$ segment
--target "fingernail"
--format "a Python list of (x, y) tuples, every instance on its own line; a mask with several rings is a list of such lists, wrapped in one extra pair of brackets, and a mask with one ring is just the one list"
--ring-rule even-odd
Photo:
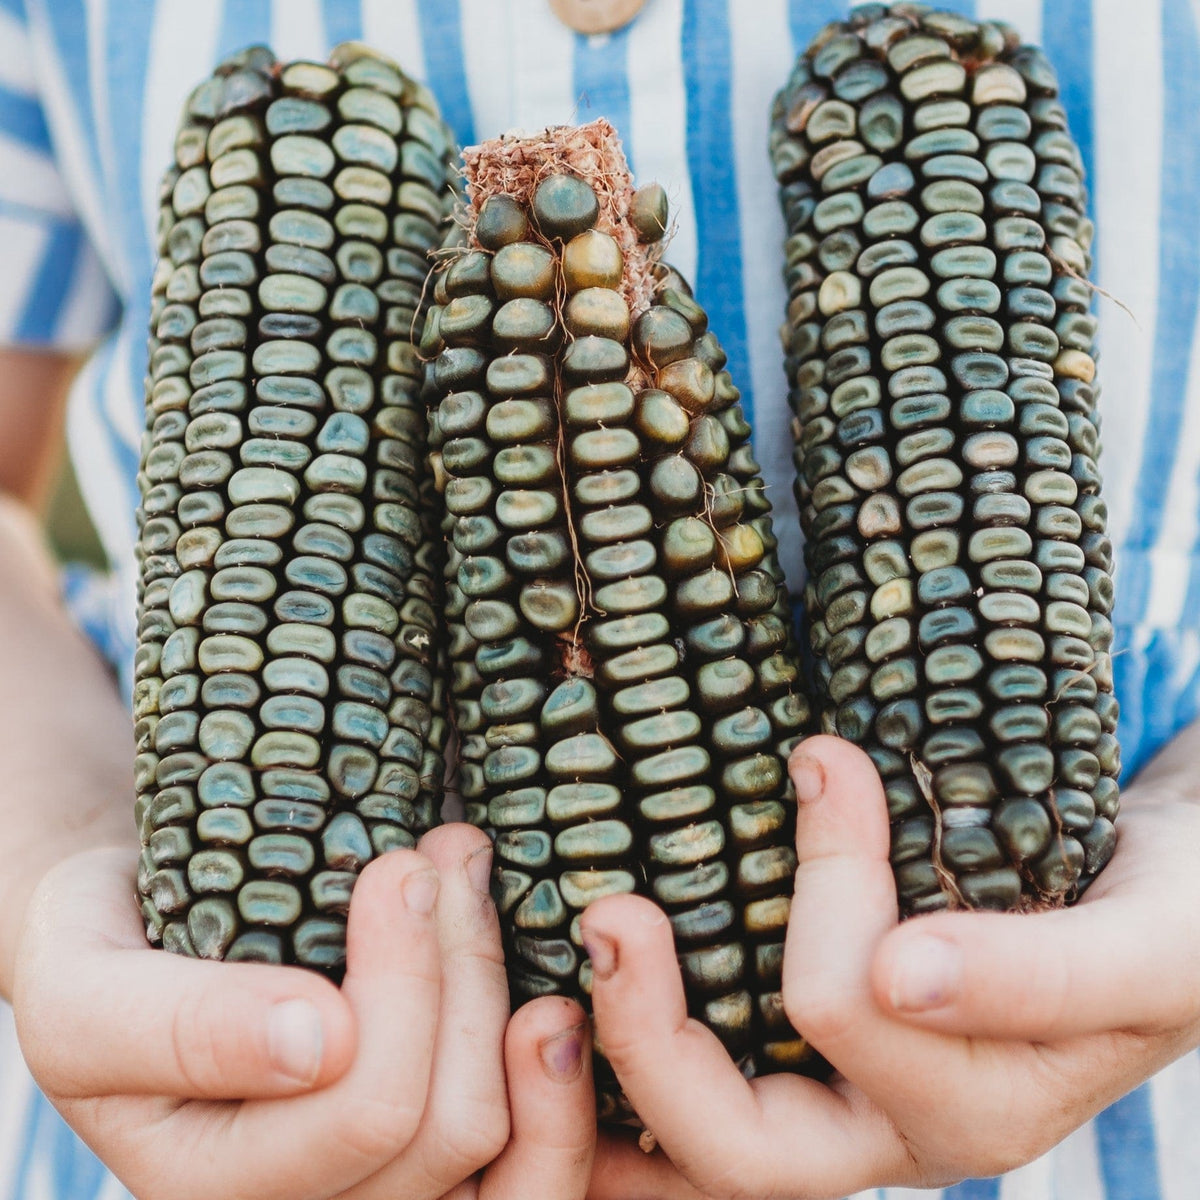
[(439, 880), (435, 871), (425, 870), (406, 876), (402, 886), (403, 898), (408, 909), (417, 916), (428, 916), (433, 910), (439, 890)]
[(278, 1073), (308, 1085), (314, 1082), (319, 1072), (323, 1050), (323, 1031), (320, 1015), (316, 1007), (307, 1000), (295, 999), (278, 1003), (271, 1009), (268, 1019), (268, 1050), (271, 1063)]
[(577, 1078), (582, 1068), (582, 1059), (583, 1036), (588, 1025), (584, 1022), (570, 1029), (546, 1039), (539, 1045), (539, 1053), (546, 1075), (557, 1082), (567, 1083)]
[(584, 947), (591, 962), (594, 976), (605, 981), (612, 976), (617, 966), (617, 953), (615, 943), (606, 936), (595, 932), (587, 932), (582, 935)]
[(490, 890), (492, 855), (492, 847), (488, 845), (479, 848), (464, 859), (464, 868), (472, 888), (485, 897), (490, 897)]
[(811, 803), (821, 798), (824, 789), (825, 781), (823, 768), (817, 760), (802, 753), (793, 759), (790, 765), (791, 775), (799, 803)]
[(962, 954), (958, 947), (942, 939), (929, 936), (913, 937), (900, 955), (893, 969), (889, 997), (891, 1004), (897, 1011), (922, 1012), (944, 1007), (956, 999), (961, 987), (963, 967)]

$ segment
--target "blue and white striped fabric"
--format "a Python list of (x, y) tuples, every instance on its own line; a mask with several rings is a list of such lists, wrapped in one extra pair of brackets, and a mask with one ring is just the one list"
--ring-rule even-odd
[[(185, 93), (225, 53), (253, 41), (269, 42), (280, 57), (322, 57), (337, 40), (364, 37), (431, 85), (463, 144), (517, 128), (606, 115), (623, 131), (637, 175), (666, 184), (678, 227), (669, 257), (696, 284), (756, 422), (756, 445), (772, 488), (788, 571), (799, 576), (799, 541), (789, 482), (789, 436), (777, 329), (785, 305), (779, 258), (783, 232), (765, 148), (767, 106), (796, 54), (826, 20), (845, 15), (846, 0), (649, 0), (633, 25), (610, 37), (585, 38), (559, 24), (543, 0), (55, 0), (0, 0), (0, 342), (72, 349), (101, 339), (73, 394), (68, 432), (81, 484), (116, 572), (101, 590), (75, 579), (70, 590), (86, 628), (126, 671), (133, 640), (134, 487), (157, 178), (170, 156), (174, 123)], [(1126, 762), (1132, 771), (1200, 712), (1200, 295), (1200, 38), (1196, 0), (1085, 0), (946, 0), (948, 8), (1009, 20), (1057, 61), (1071, 123), (1087, 160), (1098, 229), (1098, 281), (1122, 305), (1101, 301), (1106, 479), (1118, 563), (1117, 674)], [(1200, 1192), (1200, 1057), (1192, 1053), (1119, 1103), (1042, 1160), (1001, 1180), (966, 1183), (945, 1191), (946, 1200), (1194, 1200)], [(125, 1195), (28, 1083), (6, 1013), (0, 1020), (0, 1200), (114, 1200)], [(931, 1194), (891, 1190), (886, 1200)]]

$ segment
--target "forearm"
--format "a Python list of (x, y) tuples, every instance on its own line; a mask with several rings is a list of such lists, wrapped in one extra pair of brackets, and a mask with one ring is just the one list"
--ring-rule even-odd
[(78, 849), (105, 844), (128, 845), (132, 864), (136, 844), (132, 818), (132, 736), (130, 719), (101, 660), (71, 622), (59, 599), (54, 569), (32, 515), (19, 503), (0, 497), (0, 823), (4, 852), (0, 859), (0, 996), (10, 997), (16, 943), (30, 895), (48, 868)]

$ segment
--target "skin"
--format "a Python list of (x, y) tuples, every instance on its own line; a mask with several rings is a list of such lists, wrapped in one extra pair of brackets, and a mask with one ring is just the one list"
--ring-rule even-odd
[(1200, 1042), (1200, 789), (1193, 766), (1200, 756), (1200, 726), (1193, 726), (1142, 772), (1125, 795), (1115, 858), (1076, 908), (1035, 915), (944, 913), (898, 923), (883, 787), (868, 757), (849, 743), (826, 737), (810, 739), (789, 763), (798, 796), (798, 870), (784, 963), (784, 1001), (790, 1020), (838, 1070), (829, 1085), (781, 1075), (745, 1082), (712, 1034), (688, 1017), (665, 917), (647, 900), (626, 895), (599, 901), (582, 920), (595, 971), (596, 1029), (631, 1100), (657, 1138), (660, 1151), (644, 1156), (629, 1139), (602, 1143), (589, 1196), (593, 1199), (821, 1200), (887, 1184), (928, 1187), (1009, 1171), (1038, 1157), (1103, 1108)]
[(39, 1085), (76, 1130), (141, 1200), (302, 1200), (451, 1197), (455, 1200), (516, 1200), (529, 1194), (583, 1200), (592, 1163), (595, 1121), (587, 1024), (578, 1005), (552, 998), (527, 1006), (511, 1021), (496, 912), (487, 891), (491, 848), (484, 834), (462, 825), (444, 826), (423, 838), (416, 851), (394, 851), (371, 864), (359, 878), (349, 915), (347, 976), (341, 990), (304, 969), (186, 960), (148, 947), (135, 902), (131, 721), (104, 665), (63, 611), (33, 511), (56, 456), (68, 359), (0, 351), (0, 675), (0, 759), (6, 764), (0, 806), (7, 850), (0, 868), (0, 994), (12, 1001), (23, 1052)]

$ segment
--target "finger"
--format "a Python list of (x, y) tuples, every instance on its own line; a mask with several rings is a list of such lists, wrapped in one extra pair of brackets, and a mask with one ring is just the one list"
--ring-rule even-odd
[(511, 1019), (505, 1042), (512, 1125), (511, 1140), (494, 1164), (484, 1173), (479, 1200), (522, 1200), (530, 1195), (558, 1200), (582, 1200), (587, 1191), (596, 1139), (596, 1117), (592, 1081), (589, 1024), (582, 1009), (572, 1001), (550, 997), (524, 1005)]
[(509, 1141), (509, 1113), (503, 1052), (510, 1003), (497, 915), (490, 894), (491, 843), (485, 833), (466, 825), (456, 824), (436, 828), (422, 839), (419, 848), (438, 870), (441, 883), (436, 913), (442, 967), (442, 991), (429, 1096), (419, 1130), (404, 1154), (353, 1192), (346, 1200), (368, 1200), (398, 1196), (440, 1196), (492, 1161)]
[(108, 849), (80, 854), (48, 875), (32, 905), (32, 935), (23, 949), (14, 1002), (22, 1048), (41, 1086), (62, 1098), (115, 1094), (140, 1094), (206, 1098), (284, 1097), (327, 1085), (347, 1070), (354, 1054), (355, 1030), (350, 1007), (332, 984), (308, 971), (251, 964), (201, 962), (150, 949), (130, 898), (135, 894), (127, 853)]
[(825, 1185), (832, 1195), (867, 1185), (882, 1162), (898, 1158), (896, 1140), (877, 1118), (868, 1122), (833, 1091), (812, 1080), (777, 1076), (748, 1083), (714, 1034), (689, 1016), (669, 924), (647, 899), (620, 895), (595, 902), (582, 916), (583, 935), (593, 966), (593, 1000), (598, 1038), (637, 1114), (682, 1175), (703, 1193), (711, 1181), (737, 1179), (742, 1193), (768, 1197), (788, 1187), (798, 1161), (804, 1163), (805, 1178), (817, 1192)]
[(427, 859), (413, 851), (395, 850), (370, 863), (357, 882), (351, 906), (347, 940), (347, 970), (342, 989), (358, 1022), (358, 1052), (343, 1078), (323, 1092), (286, 1101), (252, 1102), (241, 1106), (225, 1124), (215, 1121), (201, 1131), (196, 1160), (213, 1164), (209, 1178), (197, 1182), (196, 1195), (246, 1194), (245, 1164), (254, 1163), (258, 1180), (255, 1195), (263, 1200), (297, 1200), (339, 1193), (378, 1170), (409, 1145), (420, 1123), (428, 1093), (441, 983), (435, 908), (439, 878)]
[[(784, 958), (784, 1006), (791, 1022), (838, 1070), (882, 1104), (927, 1106), (958, 1079), (948, 1069), (964, 1066), (965, 1047), (896, 1020), (876, 1003), (870, 984), (871, 961), (878, 945), (897, 922), (897, 901), (889, 857), (889, 828), (881, 781), (870, 759), (850, 743), (830, 737), (813, 737), (794, 751), (790, 766), (798, 800), (796, 837), (798, 866)], [(944, 1077), (927, 1085), (928, 1062), (942, 1063)]]
[(624, 895), (599, 900), (585, 911), (580, 929), (593, 969), (593, 1003), (597, 1039), (635, 1110), (668, 1152), (690, 1146), (696, 1115), (687, 1099), (705, 1093), (713, 1109), (727, 1113), (736, 1131), (723, 1122), (706, 1144), (696, 1146), (686, 1158), (701, 1174), (730, 1153), (733, 1145), (760, 1117), (754, 1095), (716, 1036), (689, 1016), (670, 926), (661, 910), (643, 898)]
[(897, 922), (897, 905), (889, 855), (889, 831), (881, 782), (869, 757), (848, 742), (830, 737), (814, 737), (804, 742), (793, 754), (789, 766), (798, 799), (796, 835), (797, 861), (796, 883), (785, 950), (784, 995), (789, 1017), (825, 1056), (836, 1055), (840, 1041), (853, 1041), (853, 1022), (870, 998), (863, 987), (873, 946)]
[[(469, 1174), (490, 1162), (508, 1141), (508, 1108), (503, 1045), (510, 1012), (510, 1000), (497, 912), (490, 893), (492, 851), (490, 839), (482, 831), (460, 824), (436, 829), (422, 839), (421, 848), (438, 868), (444, 882), (438, 905), (438, 928), (443, 960), (443, 997), (427, 1123), (453, 1138), (453, 1131), (466, 1127), (469, 1137), (458, 1144), (459, 1157), (470, 1162)], [(432, 1149), (444, 1158), (446, 1146), (444, 1142)]]
[(1072, 910), (1038, 914), (938, 914), (906, 924), (885, 937), (873, 963), (872, 980), (876, 1001), (892, 1014), (921, 1027), (967, 1036), (1049, 1042), (1116, 1029), (1152, 1035), (1176, 1029), (1191, 1020), (1200, 976), (1200, 964), (1180, 958), (1179, 947), (1189, 942), (1193, 917), (1166, 912), (1158, 905), (1113, 896)]

